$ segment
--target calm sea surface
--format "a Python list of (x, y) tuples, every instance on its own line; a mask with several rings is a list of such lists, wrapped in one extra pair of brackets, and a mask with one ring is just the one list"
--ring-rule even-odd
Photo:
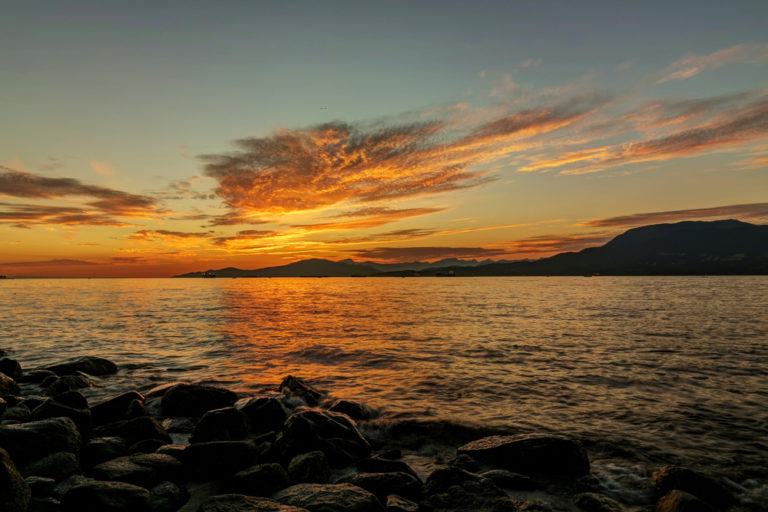
[(122, 366), (118, 377), (105, 379), (90, 394), (104, 396), (129, 386), (144, 390), (160, 382), (175, 380), (216, 382), (244, 392), (273, 387), (288, 373), (303, 377), (336, 396), (357, 400), (380, 409), (390, 420), (425, 419), (498, 427), (521, 432), (560, 432), (584, 439), (599, 475), (607, 485), (631, 487), (632, 481), (669, 462), (683, 463), (731, 478), (735, 483), (764, 493), (768, 455), (768, 277), (557, 277), (548, 278), (427, 278), (0, 280), (0, 345), (28, 369), (85, 353), (108, 357)]

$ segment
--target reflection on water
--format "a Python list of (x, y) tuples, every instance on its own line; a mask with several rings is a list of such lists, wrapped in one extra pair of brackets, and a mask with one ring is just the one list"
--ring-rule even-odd
[(306, 377), (335, 395), (360, 400), (399, 417), (430, 417), (524, 430), (568, 432), (589, 440), (629, 441), (635, 446), (702, 465), (746, 465), (765, 459), (768, 418), (768, 314), (768, 278), (763, 277), (601, 278), (305, 279), (103, 280), (7, 280), (0, 287), (0, 300), (4, 337), (0, 344), (29, 367), (84, 353), (103, 355), (124, 365), (120, 377), (104, 383), (102, 394), (129, 384), (144, 388), (157, 381), (184, 379), (222, 382), (237, 390), (257, 390), (276, 385), (287, 373)]

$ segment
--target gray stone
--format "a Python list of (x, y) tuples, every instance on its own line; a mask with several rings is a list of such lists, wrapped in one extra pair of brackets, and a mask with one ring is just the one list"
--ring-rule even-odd
[(233, 480), (233, 487), (236, 492), (248, 495), (259, 496), (269, 496), (280, 490), (289, 486), (289, 479), (286, 471), (279, 463), (267, 463), (254, 466), (241, 471), (235, 474)]
[(22, 465), (29, 463), (53, 452), (69, 452), (76, 453), (80, 450), (81, 436), (74, 422), (68, 418), (60, 417), (14, 425), (6, 425), (0, 426), (0, 446), (5, 447), (15, 461)]
[(287, 413), (282, 403), (279, 399), (272, 397), (252, 397), (241, 399), (235, 403), (235, 407), (244, 413), (248, 419), (251, 431), (258, 433), (268, 432), (280, 429), (283, 425), (287, 417)]
[(581, 493), (574, 499), (574, 503), (582, 510), (586, 512), (622, 512), (623, 509), (621, 505), (610, 497), (601, 494), (593, 493)]
[(101, 425), (121, 421), (129, 418), (126, 417), (130, 404), (135, 400), (144, 401), (144, 397), (136, 391), (129, 391), (102, 401), (92, 406), (91, 411), (94, 425)]
[(65, 375), (54, 380), (47, 385), (46, 386), (44, 380), (45, 393), (49, 396), (54, 396), (73, 390), (85, 388), (94, 387), (95, 383), (86, 376), (77, 374)]
[(0, 372), (13, 379), (16, 381), (20, 381), (23, 377), (23, 372), (20, 363), (16, 360), (8, 357), (0, 359)]
[(85, 511), (112, 512), (151, 512), (150, 494), (148, 490), (131, 484), (120, 482), (110, 482), (94, 481), (72, 487), (63, 497), (61, 501), (61, 512), (81, 512)]
[(351, 418), (356, 420), (369, 419), (374, 418), (376, 415), (374, 411), (368, 407), (353, 401), (348, 400), (338, 399), (333, 402), (328, 408), (330, 411), (348, 415)]
[(345, 478), (341, 482), (353, 484), (366, 490), (372, 493), (382, 502), (386, 502), (387, 496), (393, 494), (404, 496), (408, 498), (418, 498), (421, 493), (421, 489), (422, 485), (420, 481), (409, 473), (401, 472), (392, 472), (390, 473), (365, 473), (355, 474)]
[(349, 484), (315, 484), (307, 483), (292, 486), (273, 495), (273, 499), (289, 505), (306, 508), (313, 512), (380, 512), (384, 509), (378, 499), (371, 493), (359, 487)]
[(0, 395), (16, 395), (20, 393), (20, 389), (18, 385), (14, 379), (8, 376), (3, 373), (0, 373)]
[(302, 483), (328, 483), (330, 478), (330, 468), (325, 454), (321, 451), (313, 451), (304, 454), (298, 455), (291, 460), (288, 466), (288, 472), (291, 483), (295, 484)]
[(736, 502), (735, 497), (725, 488), (714, 479), (708, 476), (683, 467), (671, 465), (662, 468), (651, 476), (658, 495), (664, 495), (675, 489), (683, 491), (699, 498), (705, 502), (713, 505), (718, 508), (727, 508)]
[(270, 499), (247, 496), (239, 494), (224, 494), (210, 497), (203, 502), (197, 510), (197, 512), (310, 512), (306, 509), (283, 504)]
[(304, 380), (291, 376), (287, 376), (282, 380), (279, 391), (287, 397), (291, 397), (298, 398), (310, 406), (315, 406), (319, 404), (325, 396), (325, 393), (321, 392), (305, 382)]
[(8, 453), (0, 447), (0, 504), (3, 504), (3, 512), (26, 512), (31, 498), (31, 493), (30, 488), (16, 468)]
[(177, 482), (182, 480), (184, 471), (182, 463), (173, 456), (153, 453), (154, 454), (136, 454), (118, 458), (96, 465), (92, 470), (93, 476), (100, 480), (119, 481), (133, 484), (148, 488), (167, 480)]
[(371, 446), (357, 428), (356, 424), (346, 415), (315, 409), (301, 407), (289, 416), (285, 423), (282, 436), (278, 441), (285, 456), (289, 457), (315, 450), (319, 450), (324, 452), (332, 464), (344, 464), (353, 460), (368, 457), (371, 451)]
[(500, 487), (510, 489), (524, 491), (536, 490), (541, 486), (533, 479), (525, 475), (505, 470), (496, 469), (480, 473), (480, 476), (490, 479), (493, 482)]
[(39, 420), (58, 417), (67, 417), (73, 420), (81, 432), (86, 432), (90, 429), (91, 423), (91, 412), (87, 407), (83, 408), (78, 408), (67, 405), (60, 402), (56, 399), (48, 399), (31, 411), (31, 418), (34, 420)]
[(419, 508), (419, 504), (397, 495), (389, 495), (386, 500), (385, 508), (387, 512), (418, 512)]
[(244, 439), (248, 436), (248, 432), (247, 418), (244, 413), (234, 407), (225, 407), (227, 408), (216, 409), (205, 412), (193, 432), (190, 442), (200, 442), (226, 440), (237, 440)]
[(185, 450), (184, 461), (191, 471), (193, 478), (206, 479), (234, 473), (258, 463), (259, 450), (252, 441), (212, 441), (211, 442), (197, 443), (191, 445)]
[(170, 481), (166, 481), (160, 483), (152, 488), (150, 492), (153, 512), (175, 512), (186, 503), (190, 496), (186, 488)]
[(117, 373), (118, 369), (114, 363), (106, 359), (93, 356), (83, 356), (58, 363), (47, 368), (45, 368), (59, 375), (72, 375), (78, 372), (83, 372), (87, 374), (96, 376), (109, 375)]
[(84, 467), (90, 468), (100, 463), (120, 457), (128, 454), (128, 448), (126, 440), (120, 437), (98, 437), (90, 440), (83, 448), (81, 455), (81, 459)]
[(22, 469), (22, 473), (25, 477), (30, 476), (34, 476), (51, 478), (58, 482), (76, 473), (80, 472), (80, 466), (77, 458), (75, 454), (70, 452), (56, 452), (31, 463), (27, 465)]
[(226, 407), (233, 405), (237, 399), (236, 393), (219, 387), (189, 384), (176, 384), (165, 391), (162, 396), (161, 403), (163, 414), (167, 416), (200, 416), (210, 410)]
[(157, 420), (151, 417), (145, 416), (135, 418), (116, 422), (100, 426), (93, 429), (92, 434), (95, 437), (122, 437), (131, 445), (139, 441), (146, 439), (158, 439), (170, 443), (172, 439)]

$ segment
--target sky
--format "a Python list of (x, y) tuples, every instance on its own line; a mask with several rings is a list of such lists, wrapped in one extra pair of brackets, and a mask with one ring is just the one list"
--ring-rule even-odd
[(768, 4), (764, 2), (556, 2), (552, 1), (222, 2), (49, 2), (41, 0), (4, 5), (0, 33), (0, 275), (55, 277), (158, 277), (229, 266), (253, 269), (314, 257), (382, 262), (537, 258), (599, 245), (632, 227), (656, 223), (730, 218), (768, 224)]

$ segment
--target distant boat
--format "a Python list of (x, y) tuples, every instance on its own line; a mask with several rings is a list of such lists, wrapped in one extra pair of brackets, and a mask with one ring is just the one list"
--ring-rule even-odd
[(207, 271), (203, 273), (202, 277), (205, 278), (216, 278), (216, 276), (214, 272), (212, 271)]

